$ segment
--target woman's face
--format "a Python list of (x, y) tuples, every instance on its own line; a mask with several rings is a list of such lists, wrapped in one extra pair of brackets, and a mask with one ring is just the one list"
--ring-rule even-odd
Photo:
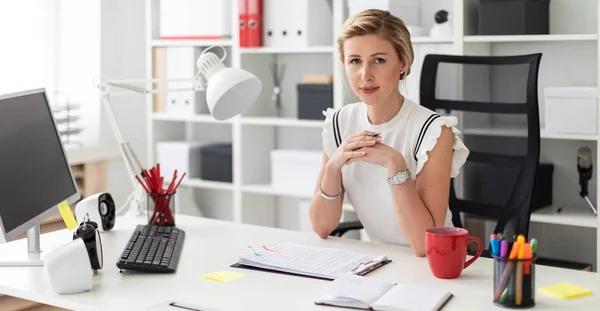
[(390, 42), (376, 35), (366, 35), (362, 36), (357, 36), (346, 40), (343, 45), (344, 58), (343, 60), (346, 73), (349, 83), (354, 91), (365, 104), (370, 105), (374, 105), (384, 101), (398, 91), (399, 80), (402, 71), (405, 71), (404, 66)]

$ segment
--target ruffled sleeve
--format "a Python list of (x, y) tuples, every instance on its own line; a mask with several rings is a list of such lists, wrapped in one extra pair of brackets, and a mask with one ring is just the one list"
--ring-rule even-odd
[(336, 110), (332, 108), (329, 108), (325, 111), (322, 112), (325, 117), (322, 133), (322, 139), (323, 149), (330, 158), (337, 148), (336, 139), (334, 135), (333, 124), (333, 118)]
[(457, 177), (461, 168), (466, 161), (469, 154), (469, 151), (462, 141), (459, 137), (460, 131), (455, 127), (457, 124), (457, 117), (447, 117), (441, 116), (431, 123), (424, 136), (421, 144), (416, 154), (417, 164), (415, 175), (419, 174), (419, 173), (424, 166), (428, 159), (428, 152), (434, 148), (442, 131), (442, 126), (445, 126), (451, 129), (454, 135), (454, 140), (451, 170), (451, 177)]

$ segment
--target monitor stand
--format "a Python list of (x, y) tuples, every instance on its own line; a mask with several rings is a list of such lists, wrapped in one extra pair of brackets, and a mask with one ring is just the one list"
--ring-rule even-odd
[(44, 266), (44, 260), (45, 255), (49, 253), (49, 249), (43, 252), (40, 247), (40, 226), (37, 225), (27, 231), (26, 246), (23, 240), (14, 241), (1, 245), (0, 246), (0, 267), (39, 266)]

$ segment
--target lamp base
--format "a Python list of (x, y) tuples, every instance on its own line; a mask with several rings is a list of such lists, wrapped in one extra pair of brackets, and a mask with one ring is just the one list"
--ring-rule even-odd
[(129, 195), (125, 202), (117, 209), (116, 214), (118, 216), (126, 214), (131, 210), (135, 211), (136, 216), (144, 216), (146, 213), (146, 200), (145, 191), (139, 184), (135, 188)]

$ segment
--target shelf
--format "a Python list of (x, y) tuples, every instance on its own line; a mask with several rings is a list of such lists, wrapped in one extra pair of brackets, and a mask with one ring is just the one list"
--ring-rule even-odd
[(206, 114), (201, 114), (189, 116), (177, 115), (166, 113), (153, 113), (152, 118), (157, 121), (166, 121), (187, 122), (210, 123), (222, 123), (229, 124), (233, 123), (232, 119), (222, 121), (216, 120), (213, 116)]
[(99, 143), (101, 144), (81, 147), (69, 146), (65, 146), (65, 151), (70, 165), (77, 165), (86, 163), (90, 163), (104, 161), (108, 161), (118, 159), (121, 157), (119, 148), (116, 143), (104, 143), (106, 144)]
[(586, 210), (582, 210), (581, 208), (565, 208), (561, 213), (557, 213), (555, 208), (550, 207), (532, 212), (530, 219), (531, 222), (564, 225), (589, 228), (597, 228), (598, 223), (597, 218), (590, 209)]
[(217, 190), (233, 190), (235, 186), (231, 183), (226, 182), (210, 181), (195, 178), (191, 178), (182, 182), (181, 186), (184, 186), (194, 188), (210, 189)]
[(412, 37), (410, 41), (414, 44), (425, 43), (453, 43), (453, 39), (452, 37), (444, 38), (428, 37), (424, 36), (425, 37)]
[[(524, 129), (505, 126), (495, 126), (490, 128), (464, 128), (462, 131), (463, 134), (468, 135), (491, 136), (518, 137), (526, 137), (527, 131)], [(594, 141), (598, 140), (598, 135), (582, 134), (557, 133), (547, 132), (542, 129), (540, 135), (542, 139), (551, 139), (574, 140), (583, 140)]]
[(318, 53), (333, 53), (333, 46), (313, 46), (311, 47), (267, 47), (245, 48), (240, 48), (240, 53), (245, 54), (295, 54)]
[(321, 128), (325, 121), (317, 120), (302, 120), (291, 118), (264, 117), (242, 117), (241, 120), (242, 124), (249, 125), (277, 126), (298, 127), (317, 128)]
[(495, 42), (549, 42), (572, 41), (594, 41), (598, 40), (598, 35), (594, 34), (559, 34), (555, 35), (502, 35), (492, 36), (482, 35), (464, 36), (464, 41), (467, 42), (483, 42), (481, 43), (490, 42), (488, 43)]
[(228, 38), (226, 39), (211, 39), (193, 40), (191, 39), (187, 40), (163, 39), (165, 40), (158, 39), (152, 40), (151, 45), (154, 47), (199, 47), (220, 46), (232, 46), (232, 40)]

